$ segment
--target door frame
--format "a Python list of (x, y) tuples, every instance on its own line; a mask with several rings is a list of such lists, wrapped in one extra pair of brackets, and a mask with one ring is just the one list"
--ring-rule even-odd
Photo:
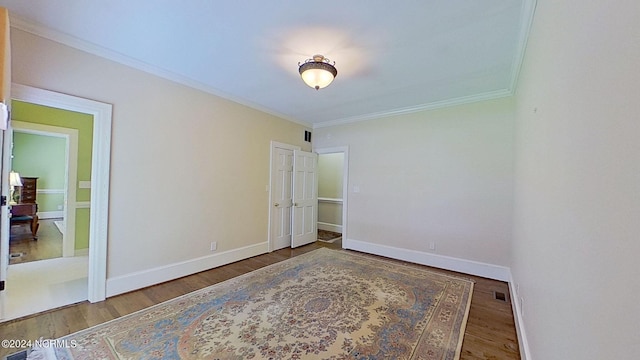
[[(14, 138), (16, 132), (46, 136), (64, 139), (66, 144), (65, 157), (65, 164), (64, 201), (63, 218), (67, 229), (75, 229), (75, 215), (77, 206), (75, 186), (70, 187), (70, 184), (77, 184), (77, 178), (78, 137), (78, 130), (69, 128), (32, 123), (20, 121), (11, 121), (10, 129), (14, 132)], [(75, 231), (68, 231), (64, 230), (63, 237), (62, 257), (71, 257), (75, 256)]]
[(348, 194), (349, 185), (348, 181), (349, 157), (349, 146), (339, 146), (337, 147), (321, 148), (317, 148), (312, 151), (316, 153), (320, 156), (324, 154), (342, 153), (344, 154), (343, 165), (343, 190), (342, 215), (342, 248), (344, 248), (348, 234), (348, 221), (347, 223), (348, 215)]
[(274, 170), (274, 163), (275, 149), (278, 148), (294, 151), (295, 150), (301, 150), (301, 147), (299, 146), (283, 143), (271, 140), (270, 145), (270, 159), (269, 178), (268, 193), (269, 191), (268, 202), (268, 252), (274, 251), (274, 247), (272, 233), (273, 207), (273, 187), (275, 183), (275, 178), (276, 174)]
[(92, 155), (90, 217), (89, 252), (88, 285), (88, 299), (91, 303), (106, 300), (107, 249), (110, 166), (112, 114), (112, 105), (96, 101), (37, 88), (14, 83), (11, 88), (11, 99), (66, 110), (88, 114), (93, 116), (93, 132)]

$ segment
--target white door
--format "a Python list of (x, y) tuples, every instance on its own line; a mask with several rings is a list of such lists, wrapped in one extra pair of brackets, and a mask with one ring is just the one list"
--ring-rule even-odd
[(0, 165), (0, 190), (0, 194), (5, 200), (1, 206), (0, 215), (0, 290), (0, 318), (1, 319), (5, 318), (6, 291), (4, 291), (6, 283), (9, 261), (9, 238), (10, 234), (9, 213), (9, 209), (7, 205), (10, 193), (8, 180), (9, 176), (11, 160), (10, 156), (11, 152), (12, 136), (12, 130), (9, 123), (9, 129), (2, 131), (0, 138)]
[(276, 147), (273, 149), (272, 170), (273, 177), (272, 182), (272, 193), (271, 228), (272, 250), (277, 250), (291, 246), (291, 221), (292, 191), (293, 151), (294, 150)]
[(291, 247), (297, 247), (317, 241), (317, 210), (318, 206), (317, 191), (317, 154), (298, 150), (294, 150), (293, 155), (293, 204), (292, 227), (292, 234)]

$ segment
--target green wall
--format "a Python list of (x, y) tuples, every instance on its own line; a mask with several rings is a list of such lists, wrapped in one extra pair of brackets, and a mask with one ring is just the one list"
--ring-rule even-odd
[[(12, 169), (24, 177), (38, 177), (38, 190), (60, 190), (64, 189), (66, 140), (64, 138), (14, 131), (13, 142), (13, 150)], [(61, 210), (57, 207), (64, 205), (64, 194), (54, 193), (37, 193), (38, 210), (42, 212), (48, 212)]]
[[(78, 148), (77, 181), (90, 181), (91, 177), (91, 167), (93, 132), (93, 117), (92, 115), (53, 108), (14, 100), (12, 103), (12, 120), (74, 129), (78, 129)], [(76, 212), (75, 245), (75, 249), (86, 249), (89, 245), (89, 208), (78, 208)], [(79, 189), (75, 183), (76, 189), (76, 201), (81, 202), (86, 202), (90, 201), (90, 189)], [(51, 188), (48, 184), (41, 185), (39, 178), (38, 183), (39, 188)], [(41, 211), (48, 211), (43, 208)], [(20, 172), (17, 168), (13, 169)], [(26, 175), (21, 173), (22, 177)]]

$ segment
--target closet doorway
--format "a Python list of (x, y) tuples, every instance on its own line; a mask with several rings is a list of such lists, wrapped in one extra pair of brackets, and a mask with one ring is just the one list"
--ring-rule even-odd
[(348, 178), (348, 147), (336, 147), (334, 148), (324, 148), (315, 150), (318, 155), (318, 226), (319, 235), (318, 240), (323, 241), (332, 242), (341, 239), (346, 239)]

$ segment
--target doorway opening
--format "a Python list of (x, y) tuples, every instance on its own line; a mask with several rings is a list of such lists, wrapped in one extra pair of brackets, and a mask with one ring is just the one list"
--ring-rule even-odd
[(348, 179), (348, 147), (337, 147), (333, 148), (323, 148), (314, 150), (318, 155), (318, 226), (318, 239), (321, 241), (332, 242), (341, 241), (346, 238)]
[[(90, 200), (84, 201), (79, 197), (75, 202), (77, 211), (83, 210), (83, 215), (88, 221), (88, 254), (84, 256), (75, 256), (70, 259), (85, 259), (73, 265), (77, 268), (84, 268), (86, 273), (84, 279), (73, 279), (86, 284), (81, 297), (93, 303), (106, 299), (106, 273), (109, 173), (112, 105), (17, 84), (12, 84), (12, 100), (57, 109), (66, 110), (89, 115), (92, 119), (93, 124), (91, 149), (83, 154), (91, 159), (88, 180), (83, 178), (84, 188), (90, 195)], [(8, 210), (2, 208), (3, 217), (0, 246), (0, 281), (6, 282), (5, 291), (0, 291), (0, 322), (16, 317), (14, 312), (9, 318), (8, 300), (11, 284), (7, 282), (9, 241)], [(11, 131), (5, 131), (3, 146), (3, 178), (8, 178), (10, 158)], [(2, 195), (6, 196), (9, 192), (6, 185), (2, 189)], [(65, 287), (58, 287), (59, 292), (64, 293)], [(68, 260), (67, 258), (49, 260), (54, 261)], [(32, 309), (31, 313), (43, 310), (41, 309)], [(7, 183), (3, 180), (3, 186)]]
[[(60, 257), (68, 257), (88, 254), (88, 247), (81, 246), (89, 242), (83, 241), (76, 247), (76, 187), (68, 184), (77, 184), (78, 152), (78, 129), (46, 125), (30, 122), (12, 121), (13, 138), (11, 170), (19, 174), (37, 178), (36, 195), (36, 203), (38, 207), (38, 241), (33, 241), (29, 238), (14, 239), (14, 229), (11, 229), (10, 244), (10, 265)], [(80, 233), (86, 240), (87, 236), (81, 229)], [(89, 226), (85, 219), (82, 229)]]

